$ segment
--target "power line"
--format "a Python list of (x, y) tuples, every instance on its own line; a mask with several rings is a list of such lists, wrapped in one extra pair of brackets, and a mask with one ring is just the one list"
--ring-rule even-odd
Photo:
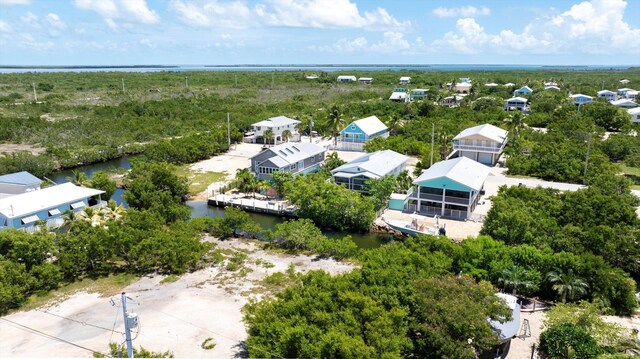
[(76, 347), (90, 352), (96, 354), (105, 355), (100, 352), (83, 346), (66, 340), (49, 334), (43, 332), (38, 330), (18, 323), (5, 318), (0, 318), (5, 321), (21, 328), (16, 328), (18, 329), (27, 330), (44, 337), (50, 339), (71, 345)]
[(63, 316), (44, 310), (39, 310), (38, 308), (38, 311), (54, 316), (60, 318), (74, 322), (81, 324), (84, 326), (88, 326), (112, 332), (113, 331), (114, 331), (118, 333), (123, 334), (123, 332), (116, 331), (111, 328), (102, 327), (100, 326), (89, 323), (71, 318)]

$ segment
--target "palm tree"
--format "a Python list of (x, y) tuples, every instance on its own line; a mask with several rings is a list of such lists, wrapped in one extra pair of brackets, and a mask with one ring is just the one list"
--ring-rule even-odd
[(569, 269), (565, 272), (557, 269), (547, 274), (547, 279), (552, 285), (552, 289), (558, 292), (561, 297), (561, 301), (565, 303), (567, 299), (572, 300), (575, 298), (581, 297), (587, 293), (588, 285), (583, 278), (580, 277), (575, 274), (572, 269)]
[(401, 117), (397, 116), (389, 116), (389, 118), (386, 125), (387, 125), (389, 129), (390, 135), (396, 134), (398, 129), (399, 129), (403, 127), (405, 122)]
[(299, 134), (299, 138), (301, 142), (302, 136), (302, 135), (305, 131), (309, 131), (310, 133), (310, 126), (312, 119), (310, 115), (303, 115), (302, 117), (298, 116), (295, 117), (296, 120), (300, 121), (295, 127), (296, 130)]
[(68, 181), (76, 185), (81, 186), (88, 186), (89, 182), (89, 179), (85, 173), (77, 169), (73, 169), (72, 172), (72, 176), (66, 178)]
[(518, 137), (522, 129), (523, 129), (527, 126), (524, 120), (524, 116), (518, 111), (513, 111), (509, 113), (508, 117), (503, 120), (504, 123), (507, 129), (514, 140)]
[(263, 136), (265, 143), (266, 144), (267, 144), (275, 138), (274, 131), (270, 128), (265, 131), (264, 130)]
[(395, 189), (396, 193), (403, 193), (407, 191), (411, 186), (413, 181), (411, 177), (410, 178), (409, 173), (406, 169), (397, 175), (396, 180), (396, 185)]
[(507, 268), (502, 270), (500, 278), (498, 278), (498, 282), (503, 285), (505, 289), (512, 289), (512, 295), (516, 296), (517, 290), (534, 291), (538, 289), (537, 284), (532, 281), (528, 278), (528, 274), (526, 270), (519, 266), (514, 265), (512, 268)]
[(344, 125), (344, 121), (341, 117), (340, 109), (334, 104), (330, 109), (327, 118), (327, 125), (330, 129), (334, 138), (334, 147), (337, 146), (337, 134), (340, 128)]
[(447, 157), (450, 152), (451, 148), (451, 141), (453, 137), (453, 136), (445, 132), (438, 135), (439, 145), (439, 149), (440, 159), (443, 160)]
[(283, 141), (288, 142), (288, 141), (292, 136), (292, 134), (290, 130), (284, 130), (281, 136)]

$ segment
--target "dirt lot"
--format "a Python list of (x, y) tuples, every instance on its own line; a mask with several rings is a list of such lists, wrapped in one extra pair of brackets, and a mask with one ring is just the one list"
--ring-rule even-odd
[[(230, 257), (236, 253), (248, 255), (240, 267), (234, 271), (226, 270), (226, 263), (184, 275), (174, 282), (161, 284), (163, 276), (145, 277), (123, 289), (132, 300), (128, 303), (129, 311), (138, 313), (140, 324), (133, 344), (155, 351), (172, 350), (176, 357), (202, 358), (206, 357), (229, 358), (242, 353), (247, 334), (242, 318), (241, 308), (252, 298), (259, 298), (267, 294), (259, 281), (276, 272), (285, 272), (291, 264), (297, 272), (321, 269), (333, 274), (351, 271), (353, 265), (304, 255), (294, 256), (264, 252), (255, 243), (240, 240), (218, 241), (210, 238)], [(119, 296), (103, 297), (94, 293), (79, 292), (63, 301), (45, 308), (15, 313), (4, 317), (11, 321), (99, 352), (107, 350), (109, 342), (123, 343), (123, 324)], [(0, 357), (91, 357), (91, 353), (87, 350), (57, 341), (5, 321), (0, 321)], [(217, 345), (211, 350), (202, 350), (201, 345), (206, 338), (212, 338)], [(114, 299), (115, 307), (110, 303), (110, 299)]]
[(43, 148), (25, 144), (0, 144), (0, 154), (5, 153), (12, 153), (22, 151), (28, 151), (32, 153), (33, 154), (38, 154), (43, 152), (47, 149)]

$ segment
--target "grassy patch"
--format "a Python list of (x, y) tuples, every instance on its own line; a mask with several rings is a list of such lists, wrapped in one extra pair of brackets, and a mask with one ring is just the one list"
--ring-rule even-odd
[(160, 284), (167, 284), (175, 282), (181, 277), (178, 276), (173, 274), (167, 276), (160, 281)]
[(209, 185), (214, 182), (219, 182), (227, 176), (227, 172), (209, 172), (195, 171), (190, 169), (191, 164), (186, 164), (188, 165), (179, 166), (176, 171), (176, 175), (183, 176), (189, 179), (190, 183), (189, 190), (189, 195), (195, 195), (200, 193), (206, 190)]
[(634, 167), (629, 167), (624, 165), (620, 165), (620, 167), (623, 173), (626, 174), (638, 176), (640, 176), (640, 168)]
[(104, 296), (111, 296), (122, 292), (122, 289), (138, 279), (140, 277), (130, 274), (119, 274), (97, 279), (84, 279), (80, 281), (74, 282), (57, 289), (44, 294), (35, 294), (29, 298), (25, 304), (21, 306), (20, 311), (25, 311), (37, 308), (63, 300), (79, 292), (98, 293)]
[(640, 190), (640, 185), (632, 185), (631, 188), (633, 190)]

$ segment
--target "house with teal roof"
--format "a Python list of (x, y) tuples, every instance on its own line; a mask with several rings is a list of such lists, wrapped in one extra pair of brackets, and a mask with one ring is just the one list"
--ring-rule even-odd
[(376, 137), (380, 137), (387, 138), (389, 135), (388, 127), (374, 115), (353, 122), (346, 126), (340, 133), (338, 148), (342, 150), (361, 151), (363, 148), (364, 143)]
[(514, 96), (523, 95), (527, 95), (533, 93), (533, 91), (530, 87), (526, 86), (524, 86), (514, 91)]
[(465, 157), (459, 157), (454, 159), (439, 162), (426, 169), (413, 183), (413, 187), (408, 191), (404, 206), (404, 210), (408, 212), (415, 212), (425, 215), (436, 215), (449, 218), (464, 220), (469, 219), (474, 211), (483, 191), (485, 181), (489, 174), (491, 168)]

